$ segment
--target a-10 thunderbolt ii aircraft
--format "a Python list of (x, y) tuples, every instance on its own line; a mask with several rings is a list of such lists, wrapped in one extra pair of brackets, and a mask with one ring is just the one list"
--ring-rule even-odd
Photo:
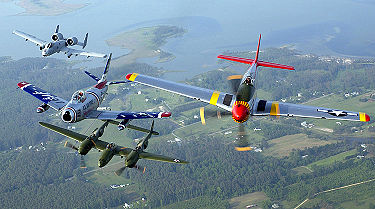
[[(74, 123), (86, 119), (90, 119), (111, 120), (118, 119), (122, 120), (118, 125), (119, 130), (123, 130), (132, 119), (157, 118), (169, 117), (172, 113), (168, 112), (135, 112), (117, 111), (101, 110), (99, 107), (104, 99), (105, 95), (107, 94), (108, 86), (114, 84), (125, 83), (129, 81), (113, 81), (111, 82), (107, 81), (107, 75), (110, 64), (112, 54), (111, 53), (108, 59), (101, 79), (86, 71), (84, 72), (98, 83), (85, 91), (81, 90), (76, 91), (72, 96), (71, 100), (67, 101), (61, 98), (47, 92), (33, 85), (26, 82), (22, 82), (18, 83), (18, 87), (43, 102), (37, 109), (37, 113), (45, 112), (50, 107), (60, 112), (62, 121), (69, 123)], [(115, 123), (117, 122), (113, 121), (111, 122)]]
[[(164, 90), (211, 104), (230, 112), (234, 121), (240, 124), (239, 129), (239, 133), (243, 133), (244, 129), (242, 123), (246, 122), (250, 116), (278, 116), (299, 117), (325, 119), (331, 119), (368, 122), (370, 118), (366, 113), (340, 110), (330, 108), (316, 107), (297, 104), (284, 103), (275, 101), (267, 101), (254, 97), (256, 76), (258, 66), (277, 68), (281, 69), (294, 70), (294, 67), (290, 66), (267, 62), (258, 60), (259, 50), (261, 37), (260, 35), (255, 59), (240, 58), (231, 56), (219, 55), (218, 58), (243, 63), (251, 65), (243, 76), (231, 76), (227, 78), (234, 84), (237, 83), (237, 85), (232, 85), (233, 90), (233, 94), (216, 91), (173, 82), (135, 73), (126, 75), (127, 80)], [(235, 149), (241, 151), (251, 150), (246, 144), (243, 146), (241, 145)], [(201, 118), (203, 124), (204, 120), (204, 110), (201, 108)], [(239, 137), (244, 137), (240, 134)]]
[(108, 55), (92, 52), (88, 52), (80, 50), (69, 48), (72, 46), (79, 45), (84, 49), (87, 43), (88, 35), (87, 32), (83, 42), (79, 42), (77, 38), (75, 37), (64, 38), (64, 37), (59, 31), (59, 25), (57, 25), (55, 32), (51, 37), (52, 42), (47, 42), (36, 37), (20, 31), (16, 30), (13, 31), (13, 34), (17, 35), (23, 38), (27, 41), (30, 41), (34, 43), (39, 47), (42, 52), (42, 56), (46, 57), (51, 55), (55, 53), (64, 52), (69, 59), (73, 55), (77, 56), (80, 55), (90, 57), (95, 57), (104, 58)]
[[(148, 141), (151, 137), (153, 133), (154, 120), (148, 134), (145, 138), (139, 141), (135, 149), (120, 146), (100, 140), (98, 139), (103, 135), (105, 127), (109, 124), (107, 120), (99, 129), (95, 129), (90, 136), (83, 135), (60, 127), (50, 124), (42, 122), (39, 122), (42, 126), (52, 130), (60, 134), (68, 137), (77, 141), (81, 143), (79, 147), (77, 147), (68, 142), (64, 145), (78, 151), (81, 156), (85, 155), (93, 148), (103, 152), (98, 162), (98, 167), (103, 167), (109, 163), (113, 156), (118, 156), (125, 157), (125, 166), (114, 172), (119, 176), (123, 172), (126, 167), (131, 168), (135, 168), (139, 170), (144, 172), (145, 168), (137, 165), (138, 159), (144, 159), (167, 162), (172, 163), (182, 164), (186, 164), (189, 162), (175, 158), (149, 153), (144, 151), (148, 145)], [(81, 160), (81, 168), (86, 166), (82, 164), (84, 160)]]

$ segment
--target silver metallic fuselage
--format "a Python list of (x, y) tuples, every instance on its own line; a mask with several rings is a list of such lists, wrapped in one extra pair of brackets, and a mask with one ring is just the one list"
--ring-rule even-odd
[(104, 83), (100, 83), (92, 87), (87, 90), (83, 92), (85, 97), (84, 101), (78, 101), (74, 98), (73, 98), (76, 93), (75, 94), (74, 93), (72, 98), (69, 102), (64, 108), (61, 112), (61, 119), (65, 122), (70, 123), (74, 123), (83, 120), (91, 111), (95, 110), (99, 107), (103, 100), (108, 89), (108, 86)]
[(57, 40), (59, 41), (54, 41), (47, 44), (46, 44), (42, 50), (42, 56), (47, 57), (45, 56), (49, 56), (55, 53), (58, 53), (63, 50), (62, 49), (66, 47), (66, 41), (64, 40)]

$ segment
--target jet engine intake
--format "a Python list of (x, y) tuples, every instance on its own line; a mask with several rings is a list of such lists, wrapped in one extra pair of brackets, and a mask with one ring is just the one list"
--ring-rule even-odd
[(75, 117), (76, 115), (74, 109), (70, 108), (66, 108), (62, 113), (61, 117), (64, 122), (71, 123), (75, 121)]
[(44, 103), (37, 108), (37, 113), (41, 113), (47, 111), (49, 108), (48, 104)]
[(66, 42), (67, 45), (72, 46), (76, 45), (78, 43), (78, 39), (75, 37), (71, 37), (67, 39)]
[(51, 38), (52, 38), (53, 41), (63, 40), (64, 39), (62, 34), (60, 33), (54, 33)]

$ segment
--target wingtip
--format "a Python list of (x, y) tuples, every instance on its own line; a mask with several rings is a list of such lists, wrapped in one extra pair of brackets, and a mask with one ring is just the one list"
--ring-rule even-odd
[(365, 121), (368, 122), (370, 121), (370, 116), (366, 114), (365, 115)]
[(24, 81), (22, 82), (20, 82), (16, 85), (20, 88), (22, 88), (30, 83)]
[(126, 75), (126, 79), (129, 80), (132, 75), (132, 73), (130, 73)]
[(370, 116), (368, 114), (364, 113), (360, 113), (360, 121), (365, 122), (369, 122), (370, 120)]
[(161, 117), (170, 117), (171, 116), (171, 112), (163, 112), (161, 115)]

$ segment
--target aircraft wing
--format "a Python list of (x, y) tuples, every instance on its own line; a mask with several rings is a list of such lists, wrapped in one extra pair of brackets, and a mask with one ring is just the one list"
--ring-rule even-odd
[(272, 101), (261, 100), (257, 99), (254, 104), (252, 115), (255, 116), (263, 116), (270, 115), (274, 116), (303, 117), (307, 118), (328, 119), (342, 120), (357, 121), (361, 121), (365, 122), (370, 121), (370, 117), (366, 114), (361, 112), (356, 112), (319, 107), (310, 106), (298, 104), (285, 103)]
[(173, 163), (181, 164), (185, 164), (189, 163), (189, 162), (175, 158), (168, 157), (160, 155), (150, 153), (146, 152), (141, 152), (139, 155), (140, 158), (150, 160), (166, 162)]
[(232, 111), (232, 106), (235, 100), (235, 95), (221, 92), (203, 88), (192, 86), (186, 84), (178, 83), (161, 79), (135, 73), (126, 75), (126, 80), (132, 81), (156, 88), (184, 96), (217, 106), (228, 111)]
[(44, 46), (47, 42), (37, 38), (37, 37), (34, 36), (17, 30), (14, 30), (13, 33), (14, 34), (19, 36), (23, 38), (27, 41), (28, 40), (38, 45), (39, 46), (44, 47)]
[[(60, 134), (67, 137), (77, 141), (80, 142), (84, 141), (88, 136), (74, 132), (70, 130), (66, 129), (50, 124), (42, 122), (39, 122), (40, 125), (51, 130)], [(133, 150), (131, 149), (126, 147), (118, 146), (116, 149), (116, 155), (125, 156), (126, 156)], [(108, 143), (109, 142), (101, 141), (103, 140), (98, 140), (96, 141), (95, 142), (95, 148), (99, 150), (105, 150)]]
[(67, 101), (45, 91), (33, 85), (26, 82), (21, 82), (17, 84), (19, 88), (25, 91), (38, 99), (44, 103), (45, 103), (54, 109), (59, 111), (60, 110), (68, 103)]
[(108, 111), (92, 110), (86, 117), (86, 119), (96, 119), (105, 120), (124, 119), (136, 119), (153, 118), (157, 118), (170, 117), (171, 113), (167, 112), (136, 112), (116, 111)]
[(89, 57), (93, 57), (106, 58), (107, 56), (106, 54), (102, 54), (93, 52), (88, 52), (80, 50), (70, 48), (66, 47), (63, 47), (62, 50), (63, 51), (69, 56), (70, 55), (80, 55)]
[(51, 130), (56, 132), (60, 134), (75, 140), (81, 142), (87, 138), (88, 136), (83, 135), (69, 130), (67, 129), (62, 128), (54, 125), (42, 122), (39, 122), (40, 125)]

